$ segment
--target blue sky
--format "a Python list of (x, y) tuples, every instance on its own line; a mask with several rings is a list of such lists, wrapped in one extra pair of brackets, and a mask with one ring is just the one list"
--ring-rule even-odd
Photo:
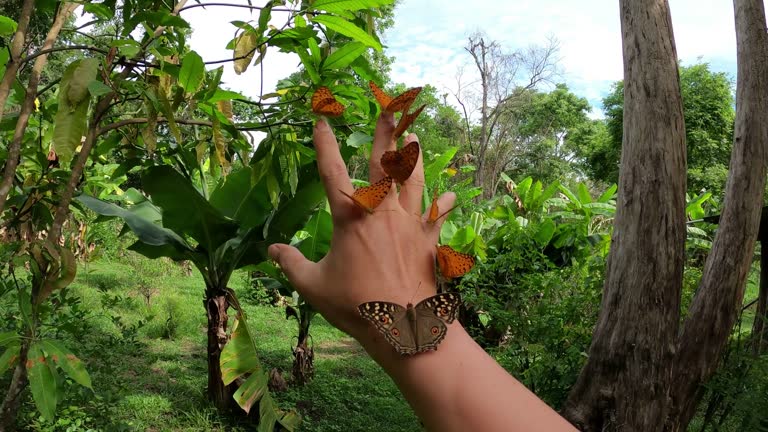
[[(513, 50), (544, 43), (549, 35), (556, 37), (560, 43), (561, 82), (565, 82), (574, 93), (587, 98), (595, 108), (600, 109), (600, 99), (609, 91), (611, 83), (622, 78), (621, 38), (617, 0), (509, 0), (505, 1), (479, 0), (464, 1), (450, 0), (402, 0), (395, 13), (395, 26), (383, 35), (388, 54), (396, 58), (392, 68), (392, 80), (414, 86), (431, 83), (443, 94), (456, 89), (456, 73), (465, 64), (464, 80), (468, 82), (474, 72), (468, 62), (471, 58), (462, 50), (468, 35), (477, 30), (483, 30), (506, 49)], [(679, 58), (687, 65), (700, 59), (711, 64), (712, 70), (728, 72), (735, 79), (735, 39), (732, 2), (724, 0), (669, 0)], [(223, 49), (236, 30), (229, 21), (257, 19), (242, 9), (210, 7), (206, 9), (196, 8), (185, 12), (184, 16), (195, 29), (190, 42), (191, 46), (207, 60), (230, 57), (232, 52)], [(260, 78), (264, 79), (264, 91), (270, 91), (278, 80), (296, 69), (299, 59), (272, 50), (266, 57), (263, 78), (258, 68), (250, 68), (244, 75), (236, 76), (231, 67), (225, 67), (224, 82), (230, 87), (252, 97), (258, 96)], [(285, 18), (276, 13), (271, 23), (279, 26)]]
[[(611, 83), (623, 78), (618, 0), (572, 0), (506, 1), (476, 0), (469, 1), (403, 0), (396, 11), (395, 26), (385, 34), (389, 54), (397, 57), (392, 69), (392, 80), (414, 86), (429, 83), (449, 94), (457, 89), (456, 72), (465, 64), (464, 80), (477, 74), (464, 48), (468, 34), (480, 30), (509, 50), (522, 49), (531, 45), (544, 45), (548, 36), (555, 36), (560, 42), (560, 82), (565, 82), (573, 92), (588, 99), (594, 108), (599, 109), (602, 97), (609, 91)], [(720, 0), (669, 0), (679, 58), (687, 65), (699, 60), (710, 63), (712, 70), (727, 72), (734, 78), (736, 73), (736, 52), (732, 2)]]

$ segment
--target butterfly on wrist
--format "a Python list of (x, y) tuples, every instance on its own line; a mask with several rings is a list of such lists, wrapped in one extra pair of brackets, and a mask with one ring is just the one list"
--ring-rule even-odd
[(441, 293), (423, 300), (414, 306), (409, 302), (406, 307), (390, 302), (376, 301), (363, 303), (358, 306), (358, 311), (363, 318), (372, 323), (378, 332), (402, 355), (410, 355), (436, 349), (445, 337), (448, 329), (446, 325), (451, 323), (456, 319), (461, 301), (460, 296), (455, 293)]

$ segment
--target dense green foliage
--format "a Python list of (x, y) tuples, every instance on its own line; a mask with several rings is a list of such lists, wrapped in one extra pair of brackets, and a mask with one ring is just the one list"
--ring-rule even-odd
[[(204, 59), (187, 45), (190, 24), (161, 1), (128, 0), (84, 4), (93, 21), (77, 31), (70, 13), (56, 46), (80, 46), (51, 53), (35, 90), (36, 104), (24, 105), (25, 87), (33, 74), (28, 63), (14, 77), (0, 127), (0, 160), (8, 166), (14, 141), (22, 152), (1, 209), (0, 286), (0, 388), (13, 389), (16, 366), (28, 359), (28, 387), (24, 382), (17, 425), (24, 430), (253, 430), (294, 429), (301, 414), (303, 431), (420, 430), (419, 423), (393, 384), (355, 341), (333, 328), (300, 297), (265, 251), (272, 242), (294, 243), (308, 259), (318, 261), (329, 251), (332, 223), (316, 167), (309, 100), (316, 87), (328, 86), (347, 110), (332, 123), (355, 184), (367, 181), (374, 122), (380, 111), (366, 87), (372, 79), (395, 95), (406, 87), (388, 80), (390, 61), (378, 37), (394, 23), (393, 0), (270, 2), (255, 8), (252, 21), (232, 21), (233, 40), (221, 50), (227, 61)], [(623, 125), (623, 84), (619, 81), (603, 101), (605, 119), (590, 119), (590, 104), (561, 83), (548, 88), (514, 86), (511, 98), (496, 107), (495, 126), (482, 165), (475, 151), (480, 126), (459, 112), (446, 95), (427, 83), (415, 104), (428, 106), (411, 129), (419, 135), (425, 163), (425, 208), (435, 190), (456, 192), (460, 206), (448, 215), (440, 241), (479, 258), (476, 267), (462, 279), (443, 287), (461, 293), (465, 302), (459, 318), (477, 342), (529, 388), (555, 408), (560, 408), (585, 362), (599, 308), (614, 215)], [(731, 81), (705, 64), (680, 67), (688, 149), (688, 235), (682, 306), (684, 314), (696, 289), (717, 226), (700, 220), (719, 211), (731, 147), (734, 113)], [(744, 431), (765, 428), (767, 357), (750, 354), (747, 341), (754, 311), (746, 309), (729, 345), (723, 368), (709, 385), (694, 426)], [(269, 67), (268, 47), (296, 55), (302, 66), (278, 82), (275, 90), (254, 101), (221, 85), (223, 68)], [(62, 3), (37, 1), (24, 57), (38, 50)], [(0, 76), (6, 71), (13, 23), (22, 1), (0, 5)], [(211, 397), (211, 380), (234, 385), (224, 401)], [(272, 368), (288, 380), (288, 391), (267, 387)], [(291, 19), (280, 29), (271, 23), (273, 9), (287, 9)], [(754, 266), (743, 302), (756, 299), (758, 266)], [(63, 225), (63, 245), (47, 236)], [(26, 105), (31, 115), (28, 124), (16, 132)], [(217, 300), (230, 315), (213, 319)], [(485, 184), (474, 184), (480, 165)], [(252, 130), (265, 134), (254, 143)], [(72, 205), (62, 197), (74, 192)], [(226, 336), (219, 346), (217, 328)]]
[[(720, 72), (713, 72), (706, 62), (692, 65), (680, 67), (680, 81), (686, 132), (688, 175), (688, 190), (697, 193), (704, 191), (710, 191), (720, 195), (724, 189), (733, 138), (734, 104), (733, 85), (727, 74)], [(618, 170), (623, 132), (623, 82), (617, 82), (610, 93), (603, 100), (605, 115), (604, 128), (599, 120), (580, 136), (577, 154), (584, 159), (586, 170), (593, 179), (611, 183), (618, 181)]]

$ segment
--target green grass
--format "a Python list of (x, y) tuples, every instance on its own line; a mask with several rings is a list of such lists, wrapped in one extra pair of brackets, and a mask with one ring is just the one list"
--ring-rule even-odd
[[(202, 300), (204, 285), (197, 272), (185, 277), (173, 264), (166, 264), (162, 273), (151, 280), (156, 290), (148, 307), (134, 279), (136, 267), (115, 262), (97, 262), (81, 267), (77, 280), (69, 289), (82, 300), (82, 306), (90, 313), (79, 323), (82, 336), (66, 341), (67, 345), (86, 362), (93, 381), (94, 392), (70, 385), (64, 401), (60, 402), (58, 425), (46, 424), (35, 416), (30, 397), (25, 403), (21, 420), (24, 430), (65, 431), (76, 417), (83, 424), (73, 430), (138, 431), (239, 431), (255, 430), (256, 426), (253, 420), (221, 415), (206, 400), (207, 369), (205, 352), (206, 322)], [(296, 408), (304, 419), (300, 431), (421, 430), (418, 421), (389, 377), (373, 362), (356, 342), (317, 316), (313, 322), (311, 333), (315, 352), (315, 378), (305, 386), (289, 385), (289, 390), (274, 394), (282, 409)], [(295, 320), (286, 320), (283, 308), (247, 304), (241, 300), (247, 313), (263, 367), (290, 371), (297, 328)], [(230, 284), (239, 294), (248, 288), (243, 274), (236, 274)], [(284, 377), (290, 381), (289, 372), (283, 372)]]

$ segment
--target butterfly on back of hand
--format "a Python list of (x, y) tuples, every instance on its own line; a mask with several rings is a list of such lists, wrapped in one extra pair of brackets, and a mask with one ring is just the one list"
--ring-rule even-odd
[(431, 204), (430, 209), (428, 214), (427, 223), (434, 225), (438, 220), (445, 216), (453, 210), (459, 206), (456, 205), (442, 213), (439, 213), (438, 200), (438, 187), (435, 187)]
[(400, 354), (405, 355), (415, 354), (436, 349), (445, 337), (448, 329), (446, 325), (453, 322), (457, 316), (461, 300), (459, 295), (455, 293), (441, 293), (424, 300), (415, 305), (409, 303), (404, 307), (396, 303), (377, 301), (363, 303), (358, 306), (358, 311), (362, 317), (369, 321)]
[(471, 270), (475, 263), (475, 260), (473, 256), (467, 254), (461, 253), (446, 245), (437, 246), (437, 258), (438, 266), (443, 277), (448, 278), (456, 278), (462, 276)]
[(394, 179), (397, 183), (402, 184), (410, 177), (417, 164), (419, 155), (419, 142), (413, 141), (397, 150), (387, 151), (382, 155), (380, 162), (382, 168), (386, 174)]
[(342, 190), (338, 190), (353, 201), (353, 203), (370, 214), (374, 213), (374, 209), (380, 205), (386, 197), (391, 189), (392, 182), (392, 178), (387, 176), (377, 182), (365, 187), (359, 188), (354, 191), (352, 195), (350, 195)]

